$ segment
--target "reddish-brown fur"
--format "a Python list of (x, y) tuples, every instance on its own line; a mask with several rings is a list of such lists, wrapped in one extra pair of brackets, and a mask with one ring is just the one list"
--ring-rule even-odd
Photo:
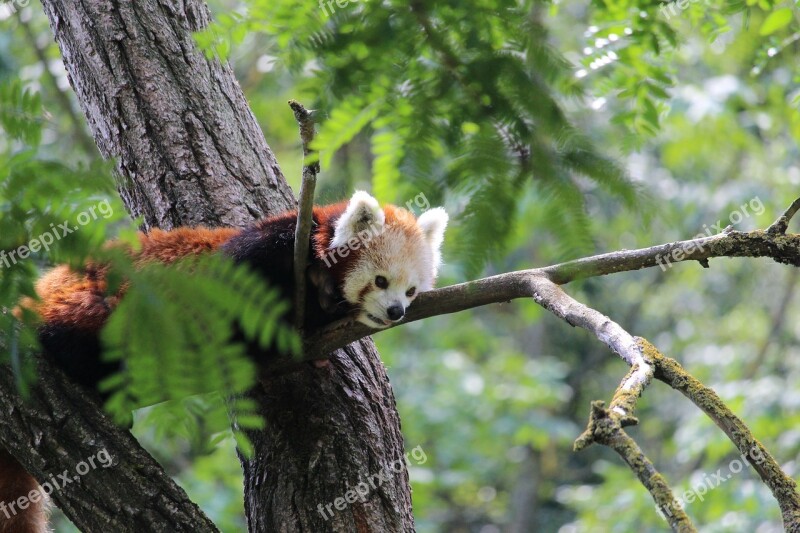
[[(75, 272), (65, 265), (57, 266), (39, 279), (35, 286), (39, 301), (26, 298), (20, 304), (36, 312), (45, 323), (71, 326), (86, 331), (98, 331), (102, 328), (121, 295), (108, 295), (104, 267), (89, 262), (82, 273)], [(181, 228), (171, 231), (153, 230), (149, 233), (139, 233), (140, 249), (136, 255), (136, 263), (141, 264), (151, 261), (157, 261), (168, 264), (187, 256), (205, 253), (215, 250), (239, 231), (233, 228), (210, 229), (200, 228)]]
[[(314, 217), (319, 225), (313, 237), (315, 256), (320, 259), (330, 257), (329, 247), (334, 237), (335, 222), (347, 207), (347, 201), (325, 206), (314, 208)], [(419, 231), (415, 217), (411, 212), (390, 204), (382, 205), (385, 216), (385, 224), (402, 228), (410, 233), (415, 233)], [(331, 265), (325, 264), (332, 276), (338, 283), (342, 283), (347, 273), (349, 266), (356, 262), (362, 252), (361, 247), (349, 249), (346, 257), (336, 253), (330, 261)], [(365, 287), (365, 292), (371, 287)]]
[[(124, 291), (113, 295), (107, 294), (106, 271), (104, 266), (90, 263), (79, 272), (62, 265), (54, 268), (42, 277), (35, 285), (38, 300), (26, 298), (19, 305), (37, 313), (45, 324), (66, 326), (88, 332), (97, 332), (102, 328)], [(136, 263), (141, 265), (153, 261), (168, 264), (185, 257), (215, 251), (243, 230), (232, 228), (211, 229), (199, 227), (164, 231), (155, 229), (146, 234), (139, 234), (141, 249), (135, 253)], [(39, 487), (36, 482), (10, 455), (0, 448), (0, 503), (13, 501)], [(329, 247), (334, 237), (335, 223), (347, 207), (347, 201), (336, 204), (314, 208), (315, 229), (312, 239), (312, 254), (320, 261), (330, 253)], [(7, 520), (0, 509), (0, 533), (42, 533), (46, 531), (46, 506), (41, 502)], [(413, 214), (396, 206), (383, 205), (387, 223), (415, 232), (419, 231)], [(332, 265), (326, 265), (331, 276), (340, 283), (346, 276), (348, 269), (359, 256), (361, 250), (351, 249), (346, 257), (338, 256)], [(257, 228), (278, 227), (296, 217), (296, 213), (285, 213), (258, 223)], [(19, 308), (14, 314), (20, 315)]]
[(347, 206), (347, 202), (340, 202), (340, 203), (313, 208), (314, 219), (318, 222), (319, 226), (313, 237), (314, 241), (315, 255), (322, 258), (328, 251), (328, 245), (332, 242), (334, 235), (334, 221), (340, 216)]
[(179, 228), (169, 231), (154, 229), (146, 234), (140, 232), (139, 237), (141, 245), (141, 250), (138, 257), (141, 262), (156, 261), (168, 264), (185, 257), (209, 252), (217, 249), (240, 231), (234, 228), (224, 228), (210, 229), (202, 227), (196, 228)]
[[(88, 331), (100, 331), (116, 304), (119, 295), (108, 295), (104, 268), (90, 263), (81, 274), (64, 265), (55, 267), (41, 278), (35, 286), (39, 301), (27, 299), (20, 304), (35, 311), (45, 323), (69, 325)], [(168, 264), (185, 257), (214, 251), (240, 231), (234, 228), (211, 229), (198, 227), (194, 228), (179, 228), (169, 231), (154, 229), (147, 233), (139, 233), (141, 248), (137, 255), (137, 263), (156, 261)], [(314, 208), (314, 217), (318, 224), (313, 240), (315, 257), (322, 258), (329, 252), (328, 247), (333, 238), (334, 223), (347, 206), (347, 201), (341, 203)], [(410, 232), (417, 231), (415, 216), (409, 212), (391, 205), (384, 205), (384, 210), (387, 223), (407, 228)], [(336, 264), (332, 265), (331, 272), (337, 281), (341, 281), (346, 274), (348, 265), (358, 258), (359, 250), (352, 250), (348, 257), (338, 257)], [(263, 225), (268, 225), (274, 220), (295, 214), (289, 213), (263, 221)]]

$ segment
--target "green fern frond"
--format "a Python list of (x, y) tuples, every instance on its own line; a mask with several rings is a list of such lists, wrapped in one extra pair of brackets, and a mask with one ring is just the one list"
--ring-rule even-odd
[(19, 80), (15, 79), (9, 82), (0, 83), (0, 125), (10, 137), (21, 141), (30, 146), (35, 146), (39, 144), (41, 139), (43, 119), (43, 112), (40, 94), (23, 87)]
[[(125, 278), (129, 280), (130, 287), (101, 334), (107, 360), (126, 362), (123, 377), (116, 376), (104, 384), (104, 389), (113, 393), (112, 402), (116, 408), (130, 408), (215, 391), (229, 397), (244, 392), (255, 383), (254, 362), (247, 356), (245, 341), (252, 342), (266, 350), (277, 346), (279, 351), (288, 355), (295, 355), (299, 347), (296, 333), (281, 320), (289, 306), (280, 300), (277, 290), (268, 288), (261, 278), (245, 265), (236, 265), (225, 257), (215, 255), (185, 261), (173, 266), (149, 265), (139, 270), (123, 266)], [(241, 328), (244, 339), (234, 338), (235, 324)]]

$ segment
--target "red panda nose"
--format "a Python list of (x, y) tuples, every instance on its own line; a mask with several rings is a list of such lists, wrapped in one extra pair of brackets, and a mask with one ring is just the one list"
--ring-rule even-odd
[(387, 308), (387, 314), (390, 320), (395, 321), (401, 319), (404, 315), (405, 311), (403, 307), (399, 304), (395, 304)]

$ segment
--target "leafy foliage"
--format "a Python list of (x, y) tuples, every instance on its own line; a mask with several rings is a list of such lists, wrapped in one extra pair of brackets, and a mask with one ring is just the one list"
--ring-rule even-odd
[[(125, 270), (121, 276), (130, 287), (103, 331), (104, 356), (110, 361), (124, 362), (125, 370), (107, 380), (102, 388), (112, 394), (108, 404), (114, 413), (124, 413), (139, 407), (204, 393), (217, 392), (227, 397), (244, 393), (255, 383), (256, 373), (254, 363), (247, 355), (246, 340), (252, 340), (252, 346), (265, 353), (270, 349), (276, 354), (299, 354), (299, 339), (286, 321), (280, 322), (288, 308), (275, 289), (268, 289), (264, 281), (245, 265), (235, 265), (230, 259), (217, 255), (186, 260), (168, 267), (158, 264)], [(245, 429), (261, 423), (249, 402), (235, 405), (238, 425)], [(241, 333), (237, 339), (235, 324), (239, 325)]]
[[(246, 343), (286, 355), (299, 352), (299, 339), (289, 327), (278, 323), (288, 306), (260, 278), (245, 267), (216, 256), (174, 268), (152, 265), (140, 269), (118, 246), (108, 251), (103, 244), (115, 233), (119, 243), (135, 244), (134, 230), (115, 191), (108, 164), (95, 161), (70, 165), (43, 157), (40, 144), (44, 123), (33, 114), (42, 112), (39, 97), (17, 81), (7, 85), (2, 97), (11, 96), (27, 114), (3, 114), (2, 126), (21, 142), (11, 153), (0, 153), (6, 171), (0, 178), (0, 302), (0, 331), (12, 341), (2, 358), (13, 362), (23, 387), (31, 376), (27, 356), (38, 350), (33, 327), (21, 328), (10, 312), (23, 296), (35, 297), (33, 282), (49, 264), (68, 263), (78, 270), (87, 260), (112, 262), (109, 294), (113, 294), (124, 280), (126, 294), (103, 333), (107, 358), (124, 363), (125, 372), (110, 377), (104, 388), (112, 395), (106, 407), (121, 421), (129, 420), (131, 410), (147, 405), (211, 392), (231, 396), (243, 393), (256, 380), (252, 361), (245, 355)], [(217, 402), (221, 415), (215, 419), (218, 432), (230, 427), (226, 410), (235, 410), (240, 428), (257, 427), (261, 422), (250, 403), (240, 398), (227, 405)], [(241, 338), (233, 339), (233, 324), (239, 324)], [(28, 313), (27, 322), (35, 325), (37, 318)]]
[(8, 135), (25, 143), (34, 145), (39, 143), (41, 134), (42, 109), (40, 95), (24, 88), (18, 79), (11, 82), (0, 83), (0, 124)]
[[(569, 64), (548, 44), (542, 2), (482, 1), (464, 5), (428, 1), (351, 3), (342, 8), (329, 1), (319, 5), (286, 0), (274, 2), (251, 0), (247, 17), (224, 20), (210, 30), (211, 34), (228, 32), (242, 26), (276, 36), (281, 56), (292, 72), (314, 72), (303, 81), (314, 90), (318, 106), (329, 112), (316, 141), (323, 167), (329, 167), (336, 151), (360, 135), (368, 137), (373, 159), (372, 180), (374, 190), (385, 200), (404, 200), (404, 191), (422, 192), (436, 200), (448, 193), (456, 203), (474, 196), (484, 198), (481, 202), (470, 201), (462, 213), (466, 238), (458, 242), (469, 276), (476, 275), (491, 255), (502, 251), (511, 225), (497, 222), (497, 212), (510, 212), (508, 199), (519, 195), (526, 186), (567, 190), (546, 229), (567, 235), (565, 251), (571, 255), (588, 249), (571, 247), (589, 242), (585, 235), (591, 229), (573, 214), (585, 207), (576, 176), (601, 184), (629, 209), (637, 206), (637, 192), (618, 165), (577, 132), (559, 98), (581, 94)], [(438, 160), (444, 164), (433, 168), (430, 163)]]
[(732, 31), (732, 20), (739, 14), (739, 23), (756, 44), (756, 53), (762, 58), (755, 65), (754, 75), (760, 73), (768, 59), (783, 51), (790, 53), (791, 46), (799, 37), (787, 27), (798, 15), (792, 7), (779, 7), (793, 2), (777, 2), (773, 0), (742, 0), (731, 2), (716, 0), (681, 2), (657, 2), (650, 0), (615, 0), (610, 2), (597, 2), (589, 17), (589, 25), (583, 34), (580, 55), (574, 54), (575, 60), (583, 66), (575, 75), (585, 80), (600, 103), (612, 99), (621, 105), (616, 106), (613, 121), (621, 125), (626, 136), (625, 149), (636, 149), (660, 131), (662, 118), (668, 113), (677, 75), (675, 62), (685, 50), (682, 45), (695, 45), (691, 41), (699, 35), (712, 43)]

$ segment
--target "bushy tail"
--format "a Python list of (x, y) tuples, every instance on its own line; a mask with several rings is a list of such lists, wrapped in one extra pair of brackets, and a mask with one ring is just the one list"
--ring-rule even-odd
[(20, 465), (12, 455), (0, 447), (0, 533), (47, 533), (47, 502), (43, 500), (45, 496), (35, 479)]

